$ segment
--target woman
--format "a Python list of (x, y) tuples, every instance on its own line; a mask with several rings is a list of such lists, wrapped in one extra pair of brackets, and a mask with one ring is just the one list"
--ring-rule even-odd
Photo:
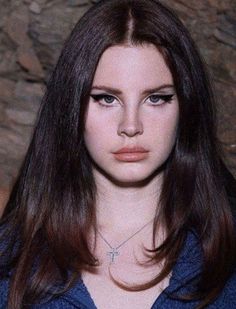
[(204, 308), (236, 308), (235, 239), (234, 221), (224, 186), (219, 148), (215, 134), (214, 106), (213, 97), (201, 59), (187, 31), (177, 17), (167, 8), (155, 0), (109, 0), (100, 2), (87, 12), (75, 27), (67, 41), (50, 80), (43, 101), (35, 131), (23, 165), (2, 218), (1, 227), (1, 306), (9, 308)]

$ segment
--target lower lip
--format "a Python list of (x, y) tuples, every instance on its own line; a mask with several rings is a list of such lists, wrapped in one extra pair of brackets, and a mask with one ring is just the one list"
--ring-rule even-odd
[(135, 153), (118, 153), (114, 154), (115, 158), (119, 161), (133, 162), (142, 160), (146, 158), (147, 158), (148, 154), (147, 152), (137, 152)]

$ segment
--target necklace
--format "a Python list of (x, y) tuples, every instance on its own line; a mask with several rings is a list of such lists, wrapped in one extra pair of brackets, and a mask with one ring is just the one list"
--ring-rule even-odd
[(113, 247), (106, 239), (97, 228), (97, 231), (103, 241), (108, 245), (110, 249), (107, 253), (107, 257), (108, 255), (110, 259), (110, 263), (113, 263), (115, 261), (115, 257), (116, 257), (121, 253), (118, 250), (126, 243), (132, 238), (140, 232), (155, 219), (152, 219), (143, 226), (137, 231), (133, 234), (127, 239), (125, 240), (120, 244), (116, 247)]

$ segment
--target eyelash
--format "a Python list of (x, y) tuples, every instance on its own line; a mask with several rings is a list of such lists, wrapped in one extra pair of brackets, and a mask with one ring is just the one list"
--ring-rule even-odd
[[(112, 104), (110, 104), (107, 102), (106, 101), (107, 104), (100, 103), (102, 102), (100, 101), (108, 98), (117, 99), (113, 96), (108, 94), (94, 94), (90, 96), (102, 106), (105, 107), (111, 107), (113, 102), (109, 102)], [(153, 94), (148, 97), (148, 98), (155, 97), (159, 98), (157, 103), (158, 103), (160, 99), (161, 101), (162, 99), (163, 103), (155, 104), (153, 101), (152, 104), (154, 106), (160, 106), (165, 103), (167, 103), (171, 101), (174, 95), (175, 94), (169, 94), (161, 95), (157, 94)]]
[[(105, 94), (100, 94), (94, 95), (96, 94), (90, 96), (92, 97), (92, 98), (101, 105), (106, 107), (110, 107), (110, 106), (103, 104), (99, 101), (103, 100), (104, 100), (104, 99), (109, 97), (110, 98), (114, 98), (115, 100), (115, 97), (111, 95)], [(106, 103), (108, 104), (107, 101)], [(112, 101), (111, 103), (113, 103)]]

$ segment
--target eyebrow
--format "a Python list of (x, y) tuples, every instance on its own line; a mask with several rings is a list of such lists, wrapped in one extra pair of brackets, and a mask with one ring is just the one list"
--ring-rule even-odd
[[(163, 84), (157, 87), (153, 88), (151, 88), (147, 89), (142, 92), (142, 95), (144, 95), (160, 91), (161, 90), (166, 90), (166, 89), (170, 90), (174, 90), (175, 88), (173, 84)], [(111, 87), (109, 87), (101, 85), (94, 85), (91, 90), (100, 90), (105, 91), (111, 93), (115, 95), (120, 95), (123, 93), (119, 89)]]

